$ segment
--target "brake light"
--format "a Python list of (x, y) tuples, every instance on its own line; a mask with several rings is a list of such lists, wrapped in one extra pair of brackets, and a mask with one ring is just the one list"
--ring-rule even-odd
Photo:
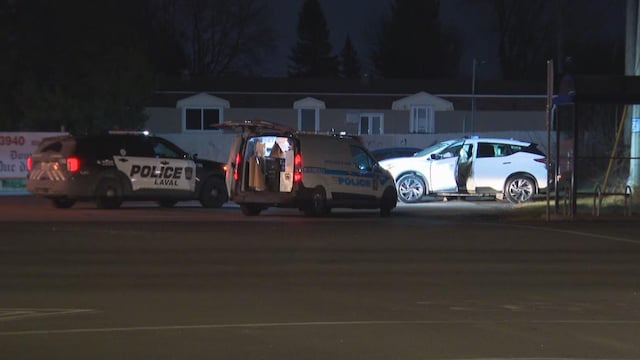
[(242, 160), (240, 153), (237, 153), (235, 161), (234, 172), (234, 179), (236, 182), (239, 178), (238, 170)]
[(547, 164), (546, 163), (546, 158), (535, 158), (534, 161), (541, 163)]
[(68, 157), (66, 161), (67, 170), (70, 172), (75, 172), (79, 170), (80, 166), (80, 162), (78, 158), (74, 157)]
[(302, 159), (301, 154), (297, 153), (294, 157), (294, 172), (293, 179), (294, 183), (297, 183), (302, 182)]
[(33, 166), (33, 160), (31, 156), (27, 157), (27, 170), (30, 171), (32, 170)]

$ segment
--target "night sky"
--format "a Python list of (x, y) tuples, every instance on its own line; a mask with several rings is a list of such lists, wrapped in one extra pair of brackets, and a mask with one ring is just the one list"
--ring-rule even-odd
[[(476, 74), (480, 78), (491, 78), (497, 76), (499, 67), (497, 56), (498, 43), (495, 34), (495, 30), (487, 19), (493, 15), (491, 1), (442, 0), (440, 18), (444, 26), (454, 29), (462, 34), (463, 50), (460, 66), (461, 74), (471, 75), (473, 57), (485, 62)], [(388, 12), (392, 0), (320, 0), (330, 32), (330, 37), (335, 55), (341, 51), (347, 34), (349, 32), (364, 69), (370, 68), (369, 56), (370, 50), (375, 42), (375, 32), (380, 23), (379, 18)], [(261, 76), (287, 76), (288, 55), (297, 38), (296, 28), (298, 15), (304, 0), (268, 0), (272, 10), (278, 46), (271, 58), (267, 60)], [(620, 32), (624, 27), (624, 14), (619, 10), (625, 6), (615, 9), (612, 4), (623, 4), (624, 0), (604, 1), (587, 1), (583, 3), (596, 7), (595, 11), (602, 15), (602, 22), (597, 25), (605, 31)]]
[[(375, 42), (375, 33), (379, 25), (381, 16), (388, 14), (391, 0), (320, 0), (329, 27), (334, 53), (338, 53), (342, 49), (347, 33), (350, 35), (364, 68), (369, 67), (369, 52)], [(486, 61), (483, 69), (484, 75), (478, 73), (478, 77), (489, 77), (497, 72), (498, 66), (495, 56), (498, 42), (486, 40), (491, 37), (491, 30), (483, 19), (490, 15), (491, 9), (486, 6), (478, 5), (471, 5), (461, 0), (446, 0), (441, 2), (441, 20), (443, 24), (461, 31), (465, 42), (461, 64), (461, 73), (471, 72), (472, 60), (475, 56)], [(291, 47), (295, 44), (297, 37), (296, 28), (298, 16), (304, 0), (268, 0), (275, 15), (274, 26), (278, 40), (278, 46), (273, 56), (265, 65), (264, 76), (286, 76), (288, 57)]]

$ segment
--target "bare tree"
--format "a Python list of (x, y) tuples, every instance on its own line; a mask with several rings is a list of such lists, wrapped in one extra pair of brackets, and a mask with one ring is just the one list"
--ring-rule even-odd
[(614, 72), (619, 73), (623, 70), (622, 63), (623, 33), (621, 23), (623, 22), (624, 2), (604, 2), (596, 0), (531, 0), (527, 1), (511, 0), (493, 0), (496, 17), (497, 31), (499, 35), (499, 55), (503, 77), (507, 79), (521, 79), (544, 78), (546, 60), (555, 59), (556, 69), (562, 73), (566, 57), (571, 57), (574, 61), (574, 71), (582, 73), (595, 73)]
[(193, 75), (223, 76), (228, 75), (248, 75), (252, 73), (255, 66), (259, 65), (265, 54), (273, 48), (273, 31), (268, 20), (266, 0), (189, 0), (187, 8), (186, 25), (186, 36), (189, 40), (190, 72)]
[(545, 63), (553, 48), (551, 33), (554, 29), (553, 22), (554, 18), (549, 8), (551, 2), (544, 0), (519, 1), (515, 0), (495, 0), (494, 3), (497, 16), (497, 24), (499, 35), (499, 55), (503, 77), (507, 79), (526, 79), (544, 76)]
[(149, 43), (149, 48), (150, 59), (154, 64), (159, 73), (169, 75), (175, 75), (180, 74), (187, 69), (187, 57), (186, 50), (184, 46), (185, 37), (180, 28), (180, 21), (179, 13), (181, 0), (147, 0), (146, 16), (149, 18), (150, 23), (148, 28), (150, 32), (147, 36)]

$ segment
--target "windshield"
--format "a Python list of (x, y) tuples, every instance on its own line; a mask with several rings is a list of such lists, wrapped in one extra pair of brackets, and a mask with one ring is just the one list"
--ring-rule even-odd
[(454, 140), (450, 140), (442, 142), (433, 145), (422, 150), (418, 152), (413, 155), (415, 157), (420, 157), (433, 153), (435, 153), (447, 147), (456, 141)]

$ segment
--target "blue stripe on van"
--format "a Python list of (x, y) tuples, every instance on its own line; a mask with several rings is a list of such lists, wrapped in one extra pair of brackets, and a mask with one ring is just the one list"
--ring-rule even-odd
[(338, 169), (331, 169), (316, 167), (303, 167), (303, 173), (310, 173), (331, 175), (340, 176), (354, 176), (368, 178), (373, 178), (378, 177), (381, 185), (385, 185), (391, 178), (386, 176), (376, 176), (379, 175), (371, 172), (363, 173), (356, 171), (350, 171)]

